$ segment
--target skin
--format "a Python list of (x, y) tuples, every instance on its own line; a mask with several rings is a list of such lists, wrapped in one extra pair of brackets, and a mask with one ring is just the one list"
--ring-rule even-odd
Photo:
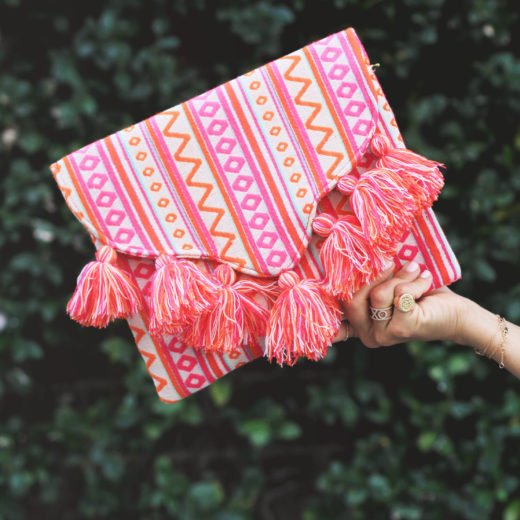
[[(456, 293), (447, 287), (430, 290), (432, 280), (431, 273), (425, 271), (421, 274), (419, 266), (416, 262), (410, 262), (394, 273), (393, 265), (384, 271), (370, 284), (364, 287), (348, 302), (343, 303), (344, 315), (348, 322), (348, 337), (358, 337), (367, 348), (376, 348), (398, 344), (414, 339), (426, 341), (446, 340), (481, 351), (498, 363), (501, 356), (501, 336), (496, 314), (482, 307), (475, 302)], [(520, 327), (507, 321), (508, 333), (505, 346), (504, 368), (520, 379)], [(369, 305), (380, 309), (394, 305), (394, 311), (391, 319), (383, 321), (372, 320), (369, 316)], [(417, 303), (412, 310), (405, 313), (397, 308), (399, 297), (406, 292), (412, 294)], [(347, 325), (343, 322), (333, 342), (343, 341), (347, 334)]]

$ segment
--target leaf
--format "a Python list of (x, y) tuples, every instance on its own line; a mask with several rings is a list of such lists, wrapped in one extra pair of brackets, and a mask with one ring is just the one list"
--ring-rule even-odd
[(216, 406), (221, 407), (227, 404), (231, 398), (232, 390), (232, 386), (229, 378), (224, 377), (212, 383), (209, 387), (209, 393), (212, 399)]
[(256, 446), (259, 447), (265, 446), (271, 438), (271, 430), (268, 424), (264, 421), (260, 419), (251, 419), (240, 425), (240, 432), (248, 437), (251, 443)]
[(299, 425), (293, 422), (286, 421), (282, 424), (278, 430), (278, 434), (282, 439), (289, 440), (295, 439), (301, 436), (301, 429)]

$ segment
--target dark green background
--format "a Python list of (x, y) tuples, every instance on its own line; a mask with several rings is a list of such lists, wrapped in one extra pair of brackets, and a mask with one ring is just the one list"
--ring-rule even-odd
[(373, 62), (379, 62), (378, 75), (409, 147), (447, 164), (446, 187), (434, 208), (462, 265), (463, 279), (452, 287), (512, 321), (520, 322), (520, 287), (518, 269), (520, 242), (520, 110), (519, 7), (517, 1), (367, 0), (304, 1), (126, 0), (50, 1), (0, 0), (0, 519), (163, 518), (236, 520), (243, 519), (520, 519), (520, 400), (518, 380), (490, 360), (476, 356), (471, 349), (444, 343), (415, 343), (370, 351), (354, 341), (331, 349), (327, 360), (283, 369), (259, 359), (176, 405), (161, 404), (124, 321), (102, 331), (83, 329), (64, 315), (78, 272), (94, 253), (87, 234), (69, 212), (47, 166), (68, 152), (346, 26), (355, 27)]

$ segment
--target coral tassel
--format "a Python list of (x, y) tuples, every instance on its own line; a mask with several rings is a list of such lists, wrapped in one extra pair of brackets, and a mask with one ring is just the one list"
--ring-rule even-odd
[(409, 189), (410, 182), (406, 176), (394, 171), (376, 168), (363, 172), (358, 180), (353, 180), (351, 175), (344, 176), (338, 181), (337, 188), (343, 193), (350, 196), (350, 204), (360, 223), (366, 237), (371, 243), (382, 240), (391, 241), (398, 240), (410, 224), (416, 209), (416, 203)]
[(409, 190), (416, 202), (418, 209), (421, 210), (431, 206), (438, 197), (444, 185), (444, 179), (439, 167), (446, 167), (442, 163), (428, 159), (408, 149), (392, 147), (390, 140), (386, 137), (377, 133), (371, 140), (371, 149), (374, 155), (378, 158), (376, 162), (376, 167), (397, 172), (406, 177), (410, 182)]
[(82, 270), (78, 278), (77, 287), (67, 305), (67, 311), (71, 318), (84, 326), (105, 327), (113, 320), (121, 318), (126, 318), (137, 312), (142, 307), (142, 299), (138, 288), (130, 276), (117, 265), (117, 253), (113, 248), (104, 245), (96, 253), (96, 261), (89, 262)]
[(272, 296), (276, 288), (276, 282), (266, 283), (266, 284), (249, 280), (238, 280), (235, 272), (228, 264), (221, 264), (216, 268), (214, 273), (218, 286), (214, 304), (195, 317), (192, 323), (183, 331), (182, 336), (183, 341), (194, 348), (199, 348), (211, 352), (230, 353), (238, 350), (243, 344), (247, 344), (265, 335), (265, 330), (269, 311), (254, 300), (254, 294), (258, 291)]
[(284, 363), (292, 367), (301, 356), (316, 361), (324, 357), (339, 329), (341, 323), (342, 313), (337, 301), (322, 287), (319, 280), (309, 279), (301, 279), (295, 271), (286, 271), (280, 275), (278, 281), (281, 291), (271, 310), (267, 327), (265, 342), (265, 355), (271, 362), (274, 358), (281, 367)]
[(324, 288), (331, 294), (343, 300), (347, 300), (365, 284), (373, 278), (375, 274), (381, 270), (387, 260), (392, 254), (386, 242), (370, 243), (367, 239), (355, 215), (347, 214), (337, 219), (326, 213), (322, 213), (313, 220), (313, 230), (319, 235), (326, 238), (320, 249), (320, 259), (324, 272)]
[(175, 334), (181, 330), (198, 314), (215, 301), (217, 287), (192, 261), (162, 254), (156, 260), (156, 270), (152, 278), (149, 301), (150, 315), (150, 332), (155, 335), (160, 334)]

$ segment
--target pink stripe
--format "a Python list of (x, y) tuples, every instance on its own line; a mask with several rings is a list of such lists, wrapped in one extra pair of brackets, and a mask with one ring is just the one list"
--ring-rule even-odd
[(284, 114), (283, 108), (278, 99), (276, 93), (273, 89), (266, 72), (264, 68), (260, 68), (259, 71), (264, 81), (266, 87), (277, 109), (280, 120), (288, 136), (302, 166), (307, 180), (307, 185), (311, 187), (315, 200), (318, 200), (320, 196), (320, 191), (315, 183), (314, 178), (309, 168), (309, 165), (304, 155), (301, 151), (301, 147), (295, 135), (294, 130), (288, 123), (287, 118)]
[(275, 61), (270, 64), (272, 72), (276, 79), (279, 89), (284, 96), (286, 103), (285, 103), (289, 109), (300, 131), (303, 140), (308, 151), (312, 158), (312, 162), (315, 170), (320, 179), (323, 186), (328, 186), (329, 182), (319, 162), (315, 149), (308, 136), (308, 131), (305, 127), (303, 122), (299, 115), (295, 104), (278, 69), (278, 65)]
[[(97, 206), (90, 192), (83, 179), (80, 168), (79, 168), (75, 158), (77, 153), (69, 154), (70, 161), (73, 168), (73, 172), (69, 172), (71, 176), (73, 173), (78, 182), (82, 186), (82, 190), (85, 195), (91, 202), (89, 205), (91, 209), (95, 215), (99, 223), (103, 229), (103, 233), (113, 241), (112, 233), (109, 230), (105, 223), (104, 219), (98, 211)], [(94, 228), (98, 227), (94, 224), (96, 223), (91, 223)]]
[(222, 365), (223, 369), (224, 372), (228, 373), (232, 371), (234, 367), (230, 367), (225, 360), (224, 354), (220, 353), (218, 353), (215, 355), (215, 359), (218, 359)]
[[(352, 146), (356, 149), (356, 139), (350, 128), (350, 124), (339, 104), (337, 100), (337, 95), (333, 90), (327, 75), (323, 67), (315, 49), (314, 46), (310, 46), (309, 50), (314, 59), (314, 62), (316, 66), (321, 73), (322, 78), (330, 99), (335, 108), (338, 115), (344, 123), (343, 127)], [(371, 106), (372, 102), (370, 98), (365, 98), (367, 102), (367, 106)], [(359, 154), (359, 150), (354, 150), (358, 156)], [(348, 156), (347, 149), (344, 154)]]
[[(356, 77), (357, 83), (363, 92), (364, 99), (368, 100), (372, 100), (371, 92), (370, 94), (365, 83), (365, 77), (360, 70), (360, 65), (356, 57), (353, 53), (345, 32), (343, 31), (338, 35), (338, 39), (352, 67), (352, 71)], [(377, 97), (375, 100), (368, 103), (373, 122), (377, 120), (378, 111), (377, 102)]]
[[(246, 235), (251, 247), (255, 252), (256, 261), (260, 264), (263, 272), (270, 272), (265, 262), (264, 256), (259, 249), (254, 238), (249, 230), (250, 226), (240, 209), (240, 203), (236, 198), (234, 192), (229, 183), (218, 158), (215, 154), (211, 143), (207, 136), (205, 126), (200, 119), (193, 101), (191, 100), (186, 102), (186, 105), (189, 109), (192, 116), (196, 121), (207, 150), (211, 157), (215, 169), (222, 181), (226, 190), (228, 197), (232, 200), (236, 215), (243, 228), (242, 233)], [(232, 213), (228, 211), (234, 221), (235, 219)], [(244, 251), (247, 255), (247, 252), (244, 247)]]
[[(278, 232), (282, 229), (286, 232), (280, 238), (284, 245), (285, 250), (289, 252), (292, 260), (299, 259), (298, 251), (288, 236), (286, 227), (280, 219), (278, 210), (271, 200), (271, 196), (264, 183), (263, 176), (257, 169), (257, 165), (248, 148), (247, 143), (243, 138), (239, 127), (236, 123), (233, 112), (229, 107), (227, 100), (221, 89), (218, 89), (218, 96), (224, 110), (228, 117), (227, 118), (233, 128), (234, 134), (246, 159), (264, 201), (269, 210), (268, 215), (273, 222)], [(283, 186), (286, 196), (291, 200), (290, 194), (288, 192), (285, 182), (278, 169), (276, 167), (281, 186)], [(301, 221), (292, 203), (291, 208), (304, 234), (306, 234), (306, 229), (301, 225)], [(258, 129), (258, 121), (255, 117), (254, 119)], [(270, 147), (265, 143), (268, 151), (271, 151)], [(259, 128), (259, 133), (262, 138), (261, 131)], [(249, 107), (249, 102), (245, 104)], [(272, 165), (277, 165), (274, 161)], [(295, 245), (298, 247), (302, 243)]]
[[(110, 162), (103, 149), (100, 140), (94, 145), (102, 161), (108, 175), (113, 189), (118, 193), (118, 201), (123, 205), (125, 212), (132, 224), (133, 228), (136, 232), (143, 246), (149, 251), (153, 251), (153, 250), (145, 234), (143, 234), (138, 221), (135, 216), (131, 206), (128, 202), (123, 191), (119, 187), (119, 183), (113, 181), (117, 181), (117, 177), (114, 173), (111, 162)], [(91, 197), (88, 188), (83, 191), (88, 194), (92, 202), (91, 207), (100, 218), (100, 222), (107, 231), (107, 236), (110, 236), (112, 241), (115, 239), (105, 226), (105, 221), (98, 212), (96, 203)]]
[(323, 272), (323, 267), (319, 258), (319, 251), (314, 248), (310, 248), (310, 254), (307, 258), (307, 263), (312, 270), (316, 278), (317, 277), (322, 276)]
[(205, 376), (208, 383), (209, 384), (213, 383), (216, 379), (215, 375), (213, 373), (206, 363), (206, 358), (204, 354), (200, 350), (193, 348), (191, 348), (197, 359), (200, 367)]
[[(183, 179), (183, 182), (179, 182), (179, 193), (181, 193), (186, 204), (190, 209), (193, 220), (197, 222), (199, 231), (202, 236), (204, 236), (207, 242), (211, 247), (211, 253), (214, 257), (218, 257), (218, 251), (213, 238), (208, 232), (200, 214), (196, 207)], [(154, 117), (149, 120), (154, 133), (157, 143), (168, 163), (168, 167), (178, 178), (182, 179), (175, 162), (172, 158), (171, 153), (158, 126)], [(204, 160), (202, 160), (201, 166), (198, 171), (202, 169), (204, 165)], [(209, 181), (205, 180), (203, 181), (207, 183)]]

